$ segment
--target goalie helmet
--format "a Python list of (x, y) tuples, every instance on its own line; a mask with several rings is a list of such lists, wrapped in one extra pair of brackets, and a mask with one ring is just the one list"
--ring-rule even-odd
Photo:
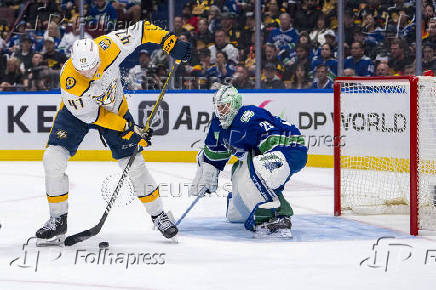
[(81, 39), (77, 40), (73, 43), (71, 55), (73, 66), (80, 72), (85, 72), (94, 69), (98, 65), (100, 61), (99, 50), (97, 46), (92, 39)]
[(225, 85), (220, 88), (216, 93), (213, 99), (215, 115), (219, 118), (220, 122), (222, 128), (227, 129), (231, 124), (238, 111), (242, 105), (242, 96), (238, 93), (237, 89), (229, 85)]

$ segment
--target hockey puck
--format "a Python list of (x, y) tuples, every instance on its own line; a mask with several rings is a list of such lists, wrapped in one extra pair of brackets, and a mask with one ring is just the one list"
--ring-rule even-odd
[(107, 242), (100, 242), (99, 244), (99, 248), (105, 248), (109, 247), (109, 243)]

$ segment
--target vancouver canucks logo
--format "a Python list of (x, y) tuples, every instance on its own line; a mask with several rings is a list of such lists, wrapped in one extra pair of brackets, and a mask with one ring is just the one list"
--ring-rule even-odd
[(67, 77), (66, 80), (66, 89), (71, 89), (76, 84), (76, 80), (72, 77)]
[(237, 151), (238, 153), (238, 149), (235, 147), (229, 144), (231, 143), (226, 139), (223, 139), (224, 145), (231, 154), (234, 155)]
[(250, 119), (252, 119), (250, 118), (254, 116), (254, 112), (249, 110), (247, 111), (245, 111), (240, 120), (242, 121), (240, 122), (249, 122)]
[(106, 38), (104, 39), (101, 41), (100, 40), (99, 46), (104, 50), (106, 50), (111, 44), (111, 43), (110, 39)]
[(282, 160), (278, 157), (274, 155), (265, 155), (260, 158), (260, 160), (263, 164), (264, 167), (271, 172), (275, 169), (279, 168), (283, 166), (283, 164)]

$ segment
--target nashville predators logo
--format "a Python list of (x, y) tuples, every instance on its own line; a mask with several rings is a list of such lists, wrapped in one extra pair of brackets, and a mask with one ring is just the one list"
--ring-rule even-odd
[(58, 131), (57, 129), (56, 135), (58, 139), (66, 139), (67, 137), (67, 132), (65, 130), (59, 129)]
[(117, 85), (116, 80), (110, 84), (104, 93), (99, 96), (95, 96), (94, 98), (99, 105), (108, 105), (114, 102), (115, 98), (116, 86)]
[(76, 84), (76, 80), (72, 77), (67, 77), (66, 80), (66, 89), (71, 89)]
[(111, 41), (108, 39), (107, 38), (103, 39), (103, 40), (99, 42), (99, 46), (104, 50), (106, 50), (111, 45)]

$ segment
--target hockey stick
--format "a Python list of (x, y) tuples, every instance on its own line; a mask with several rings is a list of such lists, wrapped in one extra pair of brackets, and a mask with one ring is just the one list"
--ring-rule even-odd
[[(93, 236), (97, 235), (101, 230), (111, 209), (113, 206), (121, 188), (129, 172), (130, 168), (134, 161), (139, 149), (137, 145), (129, 159), (127, 164), (115, 189), (98, 224), (91, 228), (78, 233), (67, 237), (64, 242), (66, 246), (70, 246), (88, 239)], [(165, 83), (159, 96), (152, 110), (150, 115), (147, 120), (145, 126), (145, 131), (147, 131), (150, 127), (151, 122), (155, 115), (159, 105), (163, 99), (163, 97), (167, 90), (169, 81), (174, 72), (176, 66), (174, 64)]]
[(196, 198), (177, 221), (175, 224), (177, 227), (181, 222), (192, 209), (195, 205), (200, 199), (201, 198), (206, 194), (207, 189), (204, 186), (200, 192), (199, 192), (197, 197)]

